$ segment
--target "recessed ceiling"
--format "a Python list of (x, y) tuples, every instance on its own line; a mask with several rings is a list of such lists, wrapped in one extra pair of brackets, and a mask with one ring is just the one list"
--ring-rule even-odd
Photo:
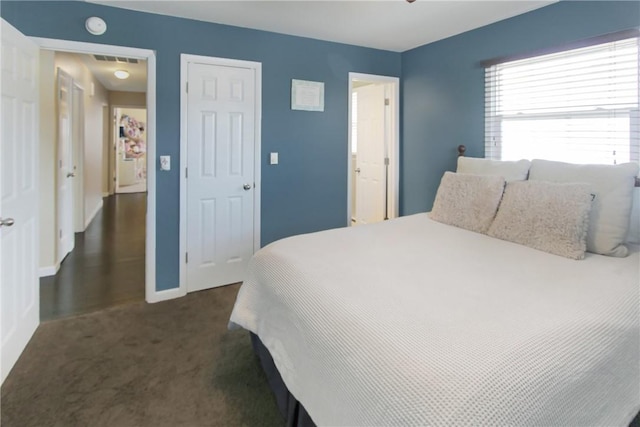
[[(146, 92), (147, 86), (147, 63), (145, 60), (123, 57), (116, 57), (101, 55), (77, 54), (95, 77), (108, 91), (139, 92)], [(121, 80), (115, 77), (114, 72), (117, 70), (124, 70), (129, 72), (129, 78)]]
[(263, 1), (243, 0), (227, 1), (215, 0), (193, 1), (139, 1), (117, 0), (86, 0), (94, 3), (140, 11), (256, 29), (386, 50), (401, 52), (524, 13), (556, 2), (558, 0), (544, 1), (510, 0), (494, 1), (474, 0), (468, 1), (444, 1), (420, 0), (410, 3), (403, 0), (300, 1)]

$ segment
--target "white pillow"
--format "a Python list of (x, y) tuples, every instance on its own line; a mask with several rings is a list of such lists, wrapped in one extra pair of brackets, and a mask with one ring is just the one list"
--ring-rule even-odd
[(638, 164), (630, 163), (615, 165), (580, 165), (536, 159), (532, 161), (528, 179), (558, 182), (576, 182), (587, 183), (591, 185), (591, 190), (595, 195), (590, 215), (589, 229), (587, 235), (587, 251), (604, 255), (619, 257), (624, 257), (628, 255), (628, 248), (624, 245), (629, 227), (635, 176), (638, 176)]
[(457, 170), (458, 173), (464, 173), (480, 175), (494, 175), (503, 176), (507, 182), (522, 180), (526, 180), (528, 175), (530, 164), (530, 160), (508, 161), (500, 161), (481, 158), (472, 158), (461, 156), (458, 157)]
[(505, 186), (505, 179), (500, 176), (486, 176), (445, 172), (437, 192), (430, 218), (439, 222), (480, 233), (486, 233), (494, 218)]
[(572, 259), (584, 259), (587, 233), (592, 197), (589, 184), (573, 183), (555, 183), (539, 181), (520, 181), (507, 183), (496, 217), (488, 231), (487, 235)]

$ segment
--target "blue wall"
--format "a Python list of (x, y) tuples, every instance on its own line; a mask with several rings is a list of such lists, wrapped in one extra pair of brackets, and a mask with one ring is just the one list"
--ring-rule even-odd
[[(174, 165), (179, 164), (179, 124), (180, 54), (185, 53), (262, 62), (262, 199), (261, 240), (263, 245), (286, 236), (346, 225), (347, 199), (348, 71), (400, 77), (401, 56), (397, 53), (177, 18), (131, 11), (81, 2), (16, 2), (3, 0), (0, 9), (2, 17), (24, 33), (32, 36), (151, 49), (157, 53), (157, 155), (172, 155)], [(156, 238), (157, 290), (177, 287), (179, 280), (179, 173), (175, 167), (171, 172), (157, 172), (157, 234)], [(325, 82), (325, 113), (290, 110), (290, 87), (292, 78)], [(83, 28), (86, 17), (101, 16), (107, 22), (108, 30), (103, 36), (92, 36)], [(267, 166), (268, 152), (280, 152), (280, 165)]]
[(557, 46), (569, 42), (640, 26), (640, 3), (635, 1), (564, 1), (522, 15), (402, 53), (402, 94), (401, 213), (408, 214), (430, 210), (442, 175), (447, 170), (455, 170), (456, 148), (459, 144), (467, 145), (467, 156), (484, 157), (484, 69), (479, 65), (480, 61)]
[[(632, 1), (566, 1), (409, 51), (402, 54), (177, 18), (141, 13), (80, 2), (16, 2), (2, 0), (1, 16), (27, 35), (153, 49), (157, 55), (157, 155), (171, 155), (178, 165), (179, 151), (179, 54), (184, 53), (258, 61), (263, 63), (262, 184), (262, 245), (295, 234), (343, 226), (346, 214), (348, 71), (402, 77), (401, 123), (401, 214), (408, 214), (430, 210), (443, 171), (455, 169), (456, 145), (466, 144), (469, 156), (483, 156), (484, 112), (484, 72), (479, 63), (483, 60), (536, 50), (638, 26), (640, 19), (640, 3)], [(178, 259), (179, 174), (175, 170), (157, 174), (157, 290), (178, 286)], [(292, 78), (325, 82), (325, 113), (290, 111), (290, 82)], [(84, 19), (94, 15), (102, 17), (108, 23), (108, 32), (99, 37), (91, 36), (84, 29)], [(270, 151), (280, 152), (280, 165), (266, 165)]]

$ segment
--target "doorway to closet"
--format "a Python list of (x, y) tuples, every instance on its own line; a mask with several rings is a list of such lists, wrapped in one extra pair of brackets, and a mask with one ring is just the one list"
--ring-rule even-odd
[(398, 161), (399, 129), (399, 79), (395, 77), (380, 76), (356, 73), (349, 73), (349, 112), (348, 189), (348, 212), (347, 219), (348, 225), (365, 225), (398, 217), (398, 197), (399, 165)]

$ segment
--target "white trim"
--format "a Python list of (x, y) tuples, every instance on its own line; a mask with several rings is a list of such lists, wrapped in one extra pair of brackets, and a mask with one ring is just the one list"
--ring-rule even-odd
[(39, 268), (39, 277), (45, 277), (54, 276), (58, 271), (60, 267), (60, 263), (55, 264), (57, 265), (48, 266)]
[(392, 98), (390, 103), (390, 107), (392, 112), (391, 122), (393, 123), (392, 138), (393, 140), (389, 150), (392, 172), (391, 181), (392, 189), (391, 208), (389, 212), (389, 217), (394, 218), (399, 216), (399, 157), (400, 152), (399, 148), (400, 144), (400, 101), (399, 97), (400, 89), (400, 79), (396, 77), (377, 75), (349, 72), (348, 91), (348, 149), (347, 153), (348, 159), (347, 165), (348, 169), (347, 182), (347, 217), (346, 215), (347, 227), (352, 225), (351, 219), (352, 215), (351, 203), (352, 193), (351, 189), (353, 174), (351, 165), (352, 147), (352, 130), (351, 126), (352, 116), (352, 102), (353, 80), (364, 80), (368, 82), (385, 83), (390, 85), (392, 89)]
[(147, 302), (154, 302), (166, 299), (165, 295), (172, 295), (166, 291), (156, 291), (156, 168), (156, 58), (154, 50), (89, 43), (54, 39), (30, 37), (41, 49), (88, 54), (103, 54), (125, 56), (132, 58), (143, 59), (147, 61), (147, 149), (147, 198), (145, 284), (145, 298)]
[(109, 196), (111, 194), (108, 192), (102, 192), (102, 197), (105, 198)]
[(171, 289), (163, 290), (159, 291), (155, 291), (151, 296), (151, 298), (147, 298), (147, 303), (154, 303), (182, 297), (187, 294), (180, 288), (173, 288)]
[[(65, 52), (91, 54), (124, 55), (128, 57), (140, 59), (147, 59), (151, 56), (155, 57), (155, 52), (148, 49), (144, 49), (120, 46), (100, 44), (54, 39), (35, 37), (28, 37), (33, 41), (42, 49)], [(149, 84), (147, 84), (147, 89), (149, 88)]]
[(119, 122), (118, 118), (119, 114), (119, 107), (115, 106), (111, 106), (111, 115), (112, 135), (113, 137), (111, 143), (110, 159), (113, 159), (113, 167), (111, 172), (113, 172), (112, 182), (113, 186), (113, 193), (116, 194), (118, 193), (119, 181), (119, 155), (120, 147)]
[(99, 203), (97, 203), (95, 208), (91, 214), (85, 219), (84, 228), (85, 231), (89, 225), (93, 219), (94, 219), (97, 214), (103, 207), (103, 200), (101, 199)]
[(184, 172), (187, 166), (187, 96), (186, 87), (188, 79), (188, 63), (197, 63), (222, 66), (249, 68), (255, 70), (255, 125), (254, 168), (254, 252), (260, 249), (261, 217), (261, 147), (262, 81), (262, 64), (258, 62), (185, 54), (181, 54), (180, 75), (180, 199), (180, 223), (179, 227), (180, 233), (179, 258), (180, 266), (179, 287), (186, 295), (187, 291), (187, 268), (184, 255), (187, 250), (187, 182)]
[(156, 57), (152, 50), (147, 58), (147, 97), (146, 101), (147, 115), (147, 166), (146, 170), (147, 174), (147, 213), (146, 236), (145, 259), (146, 264), (145, 273), (146, 301), (151, 303), (161, 300), (156, 286), (156, 174), (156, 152), (157, 148), (156, 135)]
[[(70, 251), (71, 252), (75, 247), (75, 239), (76, 225), (75, 220), (77, 192), (75, 186), (75, 181), (68, 185), (71, 187), (66, 191), (71, 193), (71, 201), (70, 212), (67, 212), (68, 207), (61, 190), (61, 187), (65, 178), (61, 179), (59, 166), (58, 162), (62, 162), (61, 155), (61, 143), (60, 130), (61, 124), (60, 105), (62, 97), (60, 93), (61, 89), (61, 77), (69, 81), (70, 90), (67, 96), (67, 107), (72, 127), (68, 129), (70, 139), (71, 159), (68, 158), (64, 160), (72, 162), (74, 149), (73, 139), (73, 77), (66, 71), (59, 67), (55, 67), (55, 83), (54, 110), (55, 114), (54, 118), (55, 124), (55, 156), (53, 160), (55, 181), (56, 182), (54, 199), (56, 247), (54, 260), (57, 264), (61, 263)], [(63, 245), (63, 237), (61, 233), (63, 229), (63, 225), (68, 215), (71, 215), (71, 250), (69, 250), (67, 245)], [(69, 152), (65, 154), (69, 157)]]

